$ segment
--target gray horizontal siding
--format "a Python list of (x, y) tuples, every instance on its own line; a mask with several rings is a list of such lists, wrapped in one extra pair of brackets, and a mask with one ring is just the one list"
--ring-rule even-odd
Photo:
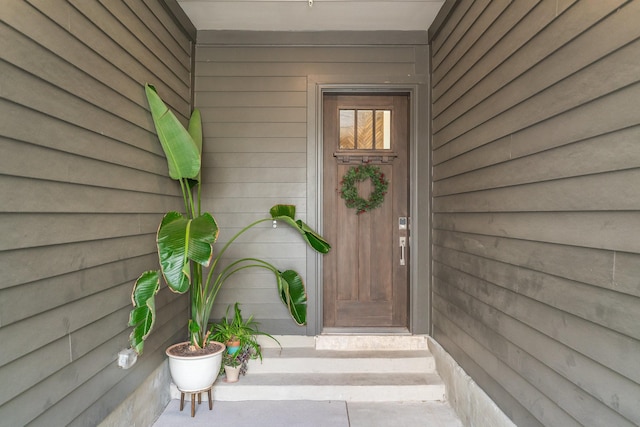
[(32, 0), (4, 2), (0, 14), (0, 40), (2, 84), (0, 88), (0, 232), (3, 237), (0, 243), (0, 339), (3, 343), (0, 355), (0, 425), (95, 425), (118, 406), (163, 360), (163, 348), (180, 338), (187, 322), (188, 300), (163, 289), (157, 299), (158, 323), (141, 359), (132, 370), (124, 371), (116, 366), (117, 352), (128, 345), (131, 285), (142, 271), (157, 267), (154, 238), (156, 227), (164, 212), (182, 205), (179, 190), (167, 176), (166, 164), (148, 110), (142, 84), (152, 82), (182, 118), (189, 116), (191, 98), (191, 42), (159, 0), (132, 1)]
[(224, 30), (220, 31), (201, 31), (198, 35), (198, 41), (200, 45), (205, 46), (215, 45), (220, 46), (234, 46), (238, 45), (253, 46), (265, 46), (269, 47), (278, 46), (294, 47), (299, 46), (378, 46), (425, 45), (427, 41), (427, 33), (423, 31), (310, 31), (306, 32), (288, 31), (269, 31), (265, 32), (255, 31), (243, 31)]
[(433, 137), (433, 335), (519, 426), (546, 425), (632, 426), (640, 424), (640, 377), (637, 370), (640, 351), (640, 290), (637, 277), (640, 263), (640, 244), (637, 237), (640, 226), (640, 108), (640, 31), (635, 23), (640, 19), (640, 2), (540, 1), (502, 2), (473, 2), (459, 1), (438, 31), (432, 31)]
[[(261, 77), (252, 76), (248, 77), (239, 77), (235, 76), (223, 77), (214, 77), (200, 76), (196, 82), (196, 90), (202, 87), (210, 91), (237, 92), (257, 91), (261, 92), (302, 91), (306, 91), (306, 78), (298, 76), (288, 77), (273, 76)], [(210, 119), (215, 120), (215, 114)]]
[[(4, 137), (25, 142), (52, 150), (70, 153), (76, 156), (86, 157), (136, 169), (161, 174), (167, 162), (161, 157), (161, 149), (157, 149), (157, 144), (151, 145), (152, 139), (145, 134), (144, 138), (137, 138), (125, 142), (106, 137), (102, 134), (58, 119), (50, 115), (51, 111), (42, 112), (19, 107), (19, 103), (14, 103), (0, 98), (0, 107), (4, 113), (0, 119), (2, 125)], [(76, 139), (71, 140), (63, 136), (72, 134), (86, 143), (79, 146)], [(39, 123), (37, 129), (29, 125), (33, 123)], [(156, 156), (149, 156), (153, 152)]]
[(574, 213), (536, 212), (534, 213), (493, 213), (465, 214), (451, 213), (446, 215), (434, 214), (434, 224), (440, 229), (459, 230), (464, 232), (494, 235), (509, 238), (516, 238), (619, 251), (637, 253), (639, 248), (638, 241), (628, 232), (637, 228), (639, 219), (635, 212), (595, 212), (591, 213), (581, 212)]
[[(416, 41), (415, 36), (397, 33), (384, 35), (361, 33), (294, 33), (210, 32), (199, 32), (196, 53), (196, 105), (201, 109), (204, 125), (204, 202), (214, 213), (222, 230), (219, 241), (224, 242), (251, 220), (268, 216), (269, 207), (277, 203), (295, 204), (300, 217), (304, 220), (307, 216), (308, 178), (312, 172), (307, 169), (308, 102), (307, 95), (309, 76), (328, 75), (352, 75), (355, 81), (365, 75), (400, 77), (426, 73), (423, 40)], [(239, 300), (246, 314), (254, 314), (268, 332), (279, 333), (307, 334), (307, 330), (295, 326), (279, 300), (272, 277), (257, 270), (237, 278), (222, 291), (214, 308), (214, 318), (220, 317), (228, 304)], [(226, 257), (260, 255), (281, 268), (294, 268), (305, 276), (307, 251), (297, 235), (283, 226), (273, 230), (269, 223), (247, 236)], [(308, 289), (309, 294), (316, 295), (317, 289)]]
[(226, 63), (236, 63), (241, 62), (274, 64), (281, 63), (298, 63), (302, 65), (310, 63), (353, 63), (357, 64), (366, 63), (404, 63), (413, 64), (415, 60), (415, 51), (412, 46), (380, 47), (353, 47), (349, 46), (319, 47), (293, 47), (282, 46), (269, 48), (259, 47), (244, 47), (240, 49), (232, 47), (204, 46), (200, 45), (197, 49), (198, 61)]
[[(499, 158), (493, 157), (490, 148), (510, 143), (511, 138), (494, 142), (489, 148), (475, 150), (468, 155), (462, 155), (433, 168), (434, 177), (440, 181), (437, 191), (447, 194), (453, 186), (461, 186), (466, 191), (496, 187), (505, 179), (512, 185), (602, 173), (609, 171), (620, 171), (636, 167), (635, 161), (640, 152), (640, 148), (636, 142), (640, 136), (640, 126), (632, 126), (627, 128), (584, 139), (574, 143), (562, 143), (566, 141), (545, 141), (543, 147), (537, 148), (533, 139), (527, 139), (525, 148), (521, 150), (516, 147), (509, 152), (500, 149)], [(489, 169), (478, 168), (470, 171), (473, 159), (479, 165), (492, 165)], [(508, 154), (512, 156), (510, 161), (506, 162)], [(533, 157), (526, 155), (538, 151)]]
[[(326, 75), (341, 75), (352, 74), (354, 70), (354, 63), (336, 63), (322, 62), (304, 63), (290, 62), (275, 63), (271, 64), (267, 63), (257, 63), (253, 64), (249, 67), (246, 62), (234, 63), (222, 63), (218, 64), (209, 62), (204, 62), (197, 65), (197, 76), (219, 76), (223, 77), (232, 76), (247, 76), (262, 75), (270, 73), (274, 73), (279, 76), (297, 76), (309, 74)], [(356, 64), (363, 69), (360, 74), (372, 74), (381, 76), (392, 75), (411, 75), (415, 74), (415, 70), (414, 63), (408, 63), (392, 64), (376, 62), (369, 62)]]

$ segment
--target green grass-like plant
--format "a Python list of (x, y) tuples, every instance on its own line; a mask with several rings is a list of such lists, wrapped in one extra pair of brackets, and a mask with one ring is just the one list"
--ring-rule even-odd
[(246, 321), (243, 317), (238, 302), (234, 303), (234, 310), (233, 317), (228, 318), (230, 306), (228, 306), (225, 314), (218, 323), (211, 326), (211, 339), (223, 343), (238, 341), (240, 349), (248, 348), (253, 358), (262, 358), (261, 348), (257, 340), (260, 335), (269, 337), (279, 344), (278, 340), (268, 333), (259, 330), (258, 323), (252, 314)]

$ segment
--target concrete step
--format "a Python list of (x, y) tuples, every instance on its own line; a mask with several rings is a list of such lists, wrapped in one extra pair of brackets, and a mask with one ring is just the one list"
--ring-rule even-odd
[(229, 401), (258, 400), (310, 400), (321, 401), (338, 400), (351, 402), (402, 401), (444, 401), (444, 385), (437, 374), (406, 373), (380, 374), (300, 374), (248, 374), (235, 383), (227, 383), (220, 378), (214, 386), (213, 394), (214, 400)]
[(431, 354), (426, 350), (394, 351), (375, 352), (371, 351), (349, 351), (315, 350), (311, 348), (265, 348), (263, 352), (263, 360), (253, 360), (249, 362), (248, 373), (254, 374), (273, 373), (391, 373), (414, 372), (431, 373), (435, 372), (435, 361)]
[[(277, 337), (283, 347), (276, 347), (271, 340), (260, 342), (263, 346), (263, 361), (253, 360), (249, 362), (247, 375), (235, 383), (226, 383), (223, 377), (218, 379), (213, 388), (214, 399), (222, 401), (267, 400), (339, 400), (355, 402), (443, 401), (445, 394), (445, 389), (442, 381), (436, 372), (434, 358), (427, 349), (425, 337), (417, 336), (346, 336), (293, 337)], [(179, 398), (179, 393), (173, 385), (172, 398)]]

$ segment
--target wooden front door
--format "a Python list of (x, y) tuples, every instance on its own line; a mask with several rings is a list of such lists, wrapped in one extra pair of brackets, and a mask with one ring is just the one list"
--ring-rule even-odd
[[(332, 244), (332, 250), (323, 259), (323, 322), (325, 328), (408, 328), (409, 287), (408, 228), (408, 185), (409, 179), (408, 156), (408, 95), (362, 95), (324, 94), (323, 99), (323, 159), (324, 165), (323, 188), (323, 233)], [(375, 166), (388, 182), (387, 191), (380, 206), (364, 212), (346, 206), (346, 201), (341, 196), (343, 179), (350, 169), (365, 166)], [(357, 182), (358, 197), (368, 201), (373, 191), (377, 189), (369, 177)]]

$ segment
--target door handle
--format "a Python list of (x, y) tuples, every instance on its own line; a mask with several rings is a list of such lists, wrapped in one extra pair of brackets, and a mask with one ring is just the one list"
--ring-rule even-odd
[(406, 249), (406, 237), (402, 236), (404, 237), (400, 237), (400, 265), (402, 266), (406, 265), (405, 255)]

